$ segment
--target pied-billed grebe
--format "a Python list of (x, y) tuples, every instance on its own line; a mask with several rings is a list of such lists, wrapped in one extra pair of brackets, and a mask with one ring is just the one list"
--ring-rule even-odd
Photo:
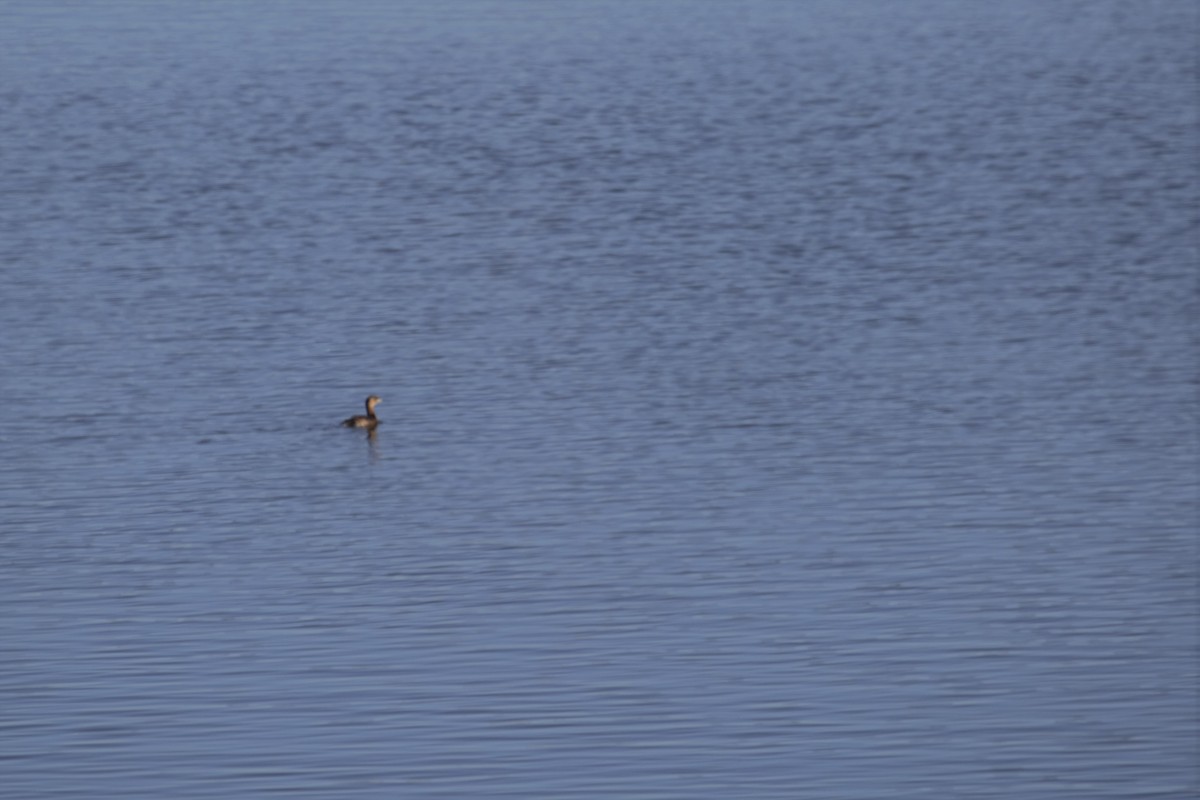
[(366, 410), (366, 415), (355, 415), (343, 421), (342, 425), (346, 427), (374, 429), (379, 423), (375, 413), (375, 407), (381, 400), (379, 396), (372, 395), (367, 397), (365, 402)]

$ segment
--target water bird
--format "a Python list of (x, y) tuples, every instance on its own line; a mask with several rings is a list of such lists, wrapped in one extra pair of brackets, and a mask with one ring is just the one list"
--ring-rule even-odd
[(365, 402), (366, 414), (353, 416), (345, 420), (341, 423), (344, 427), (374, 429), (378, 424), (378, 419), (375, 413), (375, 408), (378, 403), (381, 402), (381, 398), (375, 395), (371, 395), (366, 398)]

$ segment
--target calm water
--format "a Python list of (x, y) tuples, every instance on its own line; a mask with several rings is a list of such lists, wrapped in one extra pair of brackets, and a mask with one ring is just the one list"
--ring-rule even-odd
[[(7, 798), (821, 798), (1187, 798), (1197, 787), (1197, 68), (1197, 12), (1190, 2), (771, 2), (485, 2), (7, 3), (0, 12), (0, 321), (0, 546), (0, 797)], [(375, 438), (336, 427), (371, 391), (385, 397)]]

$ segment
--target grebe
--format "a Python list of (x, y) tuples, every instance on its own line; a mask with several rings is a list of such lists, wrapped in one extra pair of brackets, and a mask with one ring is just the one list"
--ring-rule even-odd
[(374, 429), (378, 424), (378, 420), (375, 413), (375, 407), (381, 400), (379, 396), (372, 395), (367, 397), (365, 402), (366, 410), (366, 415), (355, 415), (343, 421), (342, 425), (346, 427)]

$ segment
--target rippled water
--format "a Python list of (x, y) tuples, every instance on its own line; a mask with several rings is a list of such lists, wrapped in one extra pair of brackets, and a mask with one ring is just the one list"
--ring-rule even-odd
[[(7, 798), (401, 797), (710, 798), (1184, 798), (1197, 788), (1197, 192), (1196, 10), (1185, 2), (589, 2), (8, 4), (0, 14), (0, 261), (3, 265), (0, 460), (0, 796)], [(337, 427), (372, 391), (384, 397), (377, 436)]]

